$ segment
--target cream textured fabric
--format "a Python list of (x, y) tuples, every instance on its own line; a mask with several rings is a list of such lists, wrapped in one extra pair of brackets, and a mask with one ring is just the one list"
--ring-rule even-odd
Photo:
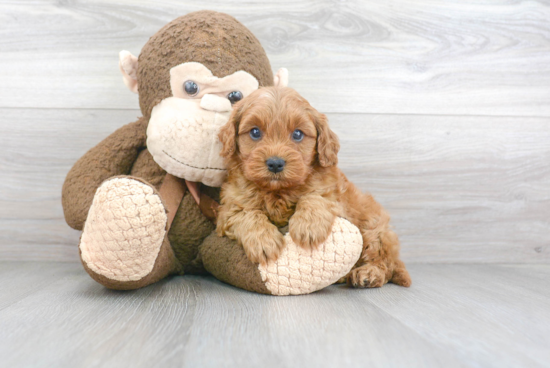
[(167, 172), (177, 177), (196, 182), (201, 182), (209, 186), (217, 187), (221, 186), (227, 174), (223, 160), (220, 156), (222, 145), (218, 138), (219, 129), (228, 121), (230, 110), (223, 112), (208, 111), (200, 107), (201, 100), (170, 97), (165, 99), (153, 108), (147, 131), (147, 146), (155, 161)]
[(220, 112), (224, 112), (231, 111), (232, 108), (231, 103), (227, 98), (223, 97), (213, 94), (205, 94), (200, 101), (200, 107), (208, 111)]
[(281, 87), (286, 87), (288, 86), (289, 76), (288, 70), (285, 68), (280, 68), (274, 77), (274, 86)]
[(151, 187), (139, 181), (127, 178), (113, 178), (103, 183), (97, 190), (85, 224), (80, 244), (82, 259), (91, 270), (112, 280), (125, 281), (139, 280), (151, 272), (164, 238), (167, 216), (160, 198)]
[(315, 250), (306, 250), (296, 245), (292, 240), (289, 234), (285, 235), (286, 246), (276, 263), (270, 262), (265, 266), (259, 265), (260, 274), (268, 289), (274, 295), (290, 295), (307, 294), (329, 286), (347, 274), (358, 260), (362, 251), (362, 237), (358, 228), (343, 218), (337, 218), (333, 226), (332, 232), (328, 239)]
[(133, 55), (129, 52), (124, 50), (119, 53), (119, 68), (123, 76), (123, 80), (128, 89), (134, 93), (138, 94), (137, 72), (138, 62), (138, 58)]
[[(200, 63), (196, 62), (187, 62), (171, 68), (170, 73), (170, 83), (173, 97), (184, 98), (200, 99), (206, 94), (216, 94), (226, 99), (229, 93), (235, 91), (240, 91), (245, 98), (254, 91), (258, 89), (259, 85), (258, 80), (248, 73), (242, 70), (221, 78), (215, 77), (211, 71), (207, 67)], [(196, 96), (190, 96), (184, 91), (183, 86), (186, 81), (194, 81), (197, 85), (199, 90)]]

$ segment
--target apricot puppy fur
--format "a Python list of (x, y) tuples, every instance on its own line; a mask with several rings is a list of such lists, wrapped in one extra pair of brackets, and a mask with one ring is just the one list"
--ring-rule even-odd
[(283, 236), (277, 229), (288, 224), (291, 237), (300, 246), (307, 248), (315, 247), (325, 241), (330, 234), (336, 216), (346, 218), (360, 229), (363, 239), (363, 251), (359, 260), (346, 278), (349, 285), (356, 287), (379, 287), (388, 282), (410, 287), (411, 280), (403, 262), (399, 258), (399, 245), (397, 236), (389, 227), (389, 216), (371, 195), (362, 193), (336, 166), (339, 144), (337, 136), (329, 128), (326, 116), (317, 111), (293, 89), (287, 88), (267, 87), (256, 91), (235, 105), (228, 122), (220, 131), (219, 138), (223, 145), (221, 155), (225, 158), (229, 173), (228, 178), (222, 187), (221, 200), (217, 223), (217, 233), (239, 240), (251, 262), (265, 263), (269, 260), (276, 260), (284, 246)]

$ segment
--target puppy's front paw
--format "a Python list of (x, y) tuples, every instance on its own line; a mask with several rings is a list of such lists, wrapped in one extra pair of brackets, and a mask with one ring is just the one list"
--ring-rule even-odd
[(324, 212), (313, 213), (305, 211), (297, 211), (291, 218), (289, 222), (289, 232), (293, 241), (304, 248), (315, 248), (326, 240), (332, 231), (332, 227), (335, 217), (329, 212), (324, 213)]
[(242, 239), (242, 246), (248, 258), (254, 263), (266, 264), (268, 260), (276, 261), (278, 258), (285, 245), (284, 237), (273, 224), (272, 226), (249, 233), (245, 239)]

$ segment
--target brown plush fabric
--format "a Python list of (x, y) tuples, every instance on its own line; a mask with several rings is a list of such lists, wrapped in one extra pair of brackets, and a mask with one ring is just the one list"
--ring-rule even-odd
[[(82, 230), (95, 193), (102, 182), (113, 176), (130, 174), (132, 168), (140, 152), (145, 148), (147, 120), (141, 118), (136, 122), (123, 126), (90, 150), (76, 162), (67, 175), (62, 190), (62, 203), (67, 224), (76, 230)], [(150, 178), (143, 178), (147, 181), (151, 182)]]
[(131, 169), (132, 176), (136, 177), (140, 177), (145, 179), (158, 190), (160, 188), (166, 174), (166, 171), (161, 168), (154, 160), (147, 148), (143, 148), (138, 155), (138, 156)]
[(87, 266), (85, 262), (82, 262), (84, 268), (89, 275), (96, 281), (109, 289), (120, 290), (131, 290), (147, 286), (156, 282), (171, 274), (176, 274), (180, 272), (181, 266), (175, 258), (167, 237), (165, 237), (152, 271), (145, 277), (136, 281), (125, 281), (113, 280), (94, 272), (89, 268)]
[(183, 267), (182, 271), (185, 273), (205, 273), (204, 269), (198, 260), (198, 248), (205, 238), (213, 232), (216, 227), (203, 214), (189, 191), (186, 191), (169, 233), (169, 237), (172, 248), (176, 257), (181, 263)]
[(202, 63), (217, 77), (221, 78), (238, 71), (243, 70), (253, 75), (258, 81), (260, 86), (273, 86), (273, 76), (270, 64), (266, 54), (256, 37), (244, 26), (234, 18), (229, 15), (212, 11), (197, 11), (178, 18), (169, 23), (156, 33), (143, 47), (138, 59), (138, 86), (141, 110), (144, 116), (148, 118), (153, 107), (171, 95), (169, 70), (173, 67), (182, 63), (194, 61)]
[(257, 265), (253, 264), (246, 255), (242, 247), (238, 245), (236, 241), (232, 241), (226, 237), (220, 238), (214, 233), (206, 238), (200, 247), (200, 252), (204, 266), (208, 272), (221, 281), (243, 289), (264, 294), (271, 294), (263, 282)]

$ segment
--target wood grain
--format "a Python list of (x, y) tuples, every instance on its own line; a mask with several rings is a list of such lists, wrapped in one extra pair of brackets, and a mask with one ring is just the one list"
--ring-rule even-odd
[(18, 281), (21, 286), (34, 281), (20, 279), (21, 273), (46, 272), (49, 267), (61, 276), (0, 311), (0, 354), (5, 367), (42, 366), (70, 367), (108, 366), (259, 367), (312, 367), (393, 366), (450, 367), (481, 366), (486, 367), (547, 366), (550, 356), (550, 290), (546, 281), (550, 273), (550, 265), (527, 266), (473, 265), (415, 265), (411, 267), (413, 286), (409, 289), (391, 285), (372, 290), (354, 290), (341, 286), (333, 286), (311, 295), (291, 297), (274, 297), (245, 292), (208, 277), (176, 277), (140, 290), (125, 292), (110, 291), (97, 284), (82, 270), (71, 264), (26, 262), (8, 263), (2, 262), (0, 270), (9, 265), (12, 269), (0, 273), (0, 284)]
[(56, 262), (40, 263), (2, 262), (0, 265), (0, 280), (2, 280), (2, 286), (0, 289), (0, 311), (53, 283), (60, 279), (72, 274), (74, 271), (81, 272), (81, 268), (79, 264), (73, 263), (69, 264)]
[(78, 260), (78, 251), (77, 246), (80, 233), (69, 228), (65, 223), (61, 206), (61, 188), (66, 175), (74, 163), (89, 149), (99, 142), (118, 127), (136, 120), (139, 115), (137, 111), (115, 111), (32, 109), (2, 109), (0, 120), (0, 169), (5, 175), (0, 185), (0, 259)]
[(87, 108), (137, 108), (137, 97), (126, 90), (118, 71), (118, 51), (126, 49), (137, 55), (148, 38), (176, 16), (200, 9), (211, 9), (230, 13), (250, 28), (263, 44), (270, 58), (274, 71), (283, 66), (289, 68), (291, 85), (326, 112), (481, 115), (550, 116), (550, 7), (547, 1), (525, 1), (497, 0), (489, 2), (466, 1), (394, 0), (381, 2), (313, 0), (299, 1), (244, 1), (237, 4), (220, 0), (208, 1), (73, 1), (69, 2), (5, 0), (0, 3), (0, 107)]
[(328, 115), (332, 125), (342, 140), (342, 150), (339, 156), (342, 169), (361, 189), (369, 191), (388, 209), (393, 219), (394, 226), (401, 239), (403, 258), (416, 262), (550, 262), (550, 164), (550, 121), (543, 119), (441, 116), (363, 115), (337, 115)]
[[(409, 262), (527, 262), (548, 263), (550, 259), (550, 154), (550, 122), (548, 118), (474, 117), (344, 114), (329, 114), (330, 124), (341, 138), (340, 167), (361, 189), (372, 192), (391, 214), (394, 226), (401, 239), (403, 258)], [(64, 222), (60, 199), (61, 187), (66, 174), (74, 162), (92, 147), (118, 127), (136, 119), (140, 112), (132, 110), (0, 109), (0, 125), (4, 133), (0, 136), (0, 166), (5, 177), (0, 184), (0, 259), (62, 260), (76, 261), (79, 232), (71, 230)]]
[[(454, 352), (454, 357), (470, 366), (493, 367), (548, 366), (550, 355), (550, 316), (547, 312), (550, 307), (550, 288), (547, 282), (550, 269), (547, 265), (512, 266), (454, 265), (414, 265), (412, 269), (414, 288), (410, 293), (399, 293), (399, 296), (388, 294), (382, 289), (376, 291), (376, 296), (359, 294), (361, 300), (368, 300), (441, 349)], [(538, 324), (537, 328), (527, 327), (531, 323)], [(425, 316), (430, 316), (427, 322)]]

